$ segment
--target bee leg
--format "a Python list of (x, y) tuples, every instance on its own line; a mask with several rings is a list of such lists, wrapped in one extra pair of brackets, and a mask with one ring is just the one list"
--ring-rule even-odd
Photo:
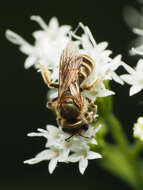
[(92, 101), (92, 100), (87, 97), (86, 98), (87, 102), (88, 100), (89, 106), (91, 109), (93, 113), (92, 114), (92, 119), (95, 120), (95, 116), (97, 111), (97, 107)]
[(65, 139), (66, 142), (70, 142), (70, 140), (74, 135), (73, 133), (71, 136)]
[(82, 83), (80, 87), (82, 92), (84, 90), (89, 90), (96, 86), (98, 82), (97, 78), (96, 80), (89, 84), (90, 85), (84, 84), (82, 86)]
[(51, 74), (49, 70), (48, 71), (44, 65), (41, 65), (41, 70), (42, 70), (41, 74), (42, 72), (42, 76), (44, 80), (44, 81), (47, 85), (49, 88), (59, 88), (59, 83), (53, 82), (51, 82), (50, 76)]
[(58, 98), (58, 97), (55, 98), (47, 102), (46, 107), (49, 108), (55, 109), (56, 107), (56, 105), (54, 105)]
[(57, 118), (57, 122), (58, 126), (61, 126), (61, 118)]

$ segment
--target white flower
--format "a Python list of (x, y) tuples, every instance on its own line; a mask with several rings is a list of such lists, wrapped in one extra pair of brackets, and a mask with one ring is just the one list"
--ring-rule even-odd
[(139, 117), (137, 121), (138, 122), (134, 124), (133, 133), (134, 137), (139, 138), (142, 142), (143, 140), (143, 117)]
[(82, 150), (72, 154), (73, 155), (69, 156), (68, 161), (73, 162), (79, 162), (79, 170), (81, 174), (85, 174), (84, 173), (88, 165), (88, 160), (93, 159), (102, 158), (101, 154), (91, 151), (87, 149), (84, 149)]
[(136, 46), (130, 50), (130, 54), (133, 55), (137, 54), (142, 55), (143, 55), (143, 44), (142, 46), (143, 42), (143, 13), (141, 8), (141, 11), (138, 10), (131, 6), (127, 6), (125, 9), (124, 14), (124, 18), (129, 27), (133, 29), (131, 30), (136, 34), (138, 35), (136, 39), (131, 43), (132, 46)]
[(65, 140), (71, 135), (64, 133), (61, 128), (58, 128), (52, 125), (47, 125), (46, 130), (40, 129), (38, 129), (38, 133), (29, 133), (28, 136), (33, 137), (37, 137), (41, 136), (46, 138), (47, 140), (46, 145), (45, 143), (46, 150), (44, 150), (38, 154), (33, 158), (25, 161), (24, 163), (29, 164), (35, 164), (45, 160), (49, 160), (49, 172), (52, 173), (56, 167), (58, 163), (59, 162), (63, 162), (67, 163), (71, 161), (72, 163), (73, 161), (73, 156), (77, 157), (77, 154), (79, 159), (76, 158), (77, 161), (79, 161), (79, 168), (81, 173), (83, 174), (88, 164), (88, 159), (92, 159), (101, 158), (101, 156), (99, 153), (95, 153), (91, 151), (90, 150), (90, 144), (97, 145), (97, 142), (95, 138), (96, 133), (100, 130), (101, 126), (100, 125), (95, 129), (91, 126), (89, 126), (89, 129), (85, 132), (84, 136), (73, 136), (69, 141)]
[[(74, 153), (69, 156), (68, 161), (71, 162), (79, 162), (79, 170), (81, 174), (85, 174), (84, 173), (88, 165), (88, 159), (93, 159), (102, 158), (101, 154), (91, 151), (90, 150), (90, 146), (88, 145), (89, 143), (95, 145), (97, 144), (97, 141), (95, 140), (95, 136), (97, 132), (101, 129), (101, 125), (99, 125), (95, 130), (93, 127), (89, 127), (88, 131), (83, 135), (86, 137), (90, 137), (85, 139), (82, 137), (77, 137), (73, 138), (72, 143), (71, 149)], [(77, 143), (76, 141), (77, 139)]]
[(46, 128), (48, 132), (47, 137), (47, 142), (45, 146), (46, 147), (51, 147), (53, 146), (60, 149), (64, 149), (66, 147), (66, 143), (65, 141), (69, 136), (68, 134), (64, 133), (60, 127), (58, 128), (54, 126), (50, 125), (46, 125), (48, 126)]
[(125, 69), (130, 73), (128, 74), (121, 75), (121, 77), (124, 81), (130, 85), (132, 85), (132, 87), (130, 89), (130, 96), (131, 96), (137, 93), (143, 89), (143, 59), (140, 59), (137, 64), (135, 69), (134, 69), (129, 66), (125, 64), (124, 65)]
[(52, 147), (51, 149), (47, 149), (41, 152), (35, 156), (36, 157), (25, 161), (24, 162), (24, 163), (29, 164), (35, 164), (45, 160), (50, 160), (49, 165), (49, 172), (50, 174), (54, 172), (52, 171), (54, 171), (56, 167), (58, 162), (63, 162), (67, 161), (68, 153), (67, 151), (61, 149), (57, 149)]
[(52, 125), (47, 125), (46, 128), (46, 130), (40, 129), (38, 129), (38, 133), (29, 133), (28, 136), (33, 137), (37, 137), (41, 136), (46, 138), (47, 140), (45, 147), (47, 148), (51, 147), (55, 147), (60, 149), (65, 148), (66, 145), (64, 144), (66, 143), (65, 139), (69, 137), (70, 135), (67, 134), (63, 132), (61, 128), (59, 126), (59, 128)]
[(139, 40), (140, 39), (139, 45), (138, 45), (134, 48), (131, 49), (130, 54), (133, 55), (137, 54), (143, 56), (143, 29), (135, 28), (133, 28), (133, 32), (141, 37), (137, 39)]
[(35, 44), (31, 45), (27, 42), (21, 37), (17, 34), (9, 30), (6, 31), (6, 36), (8, 40), (15, 44), (20, 46), (20, 50), (28, 56), (25, 62), (25, 68), (28, 68), (34, 65), (37, 69), (40, 69), (40, 65), (44, 65), (46, 68), (50, 70), (52, 74), (51, 76), (51, 80), (54, 81), (58, 80), (59, 74), (59, 62), (61, 53), (64, 48), (69, 40), (69, 37), (66, 35), (70, 32), (71, 27), (68, 25), (59, 26), (57, 18), (53, 17), (50, 21), (48, 26), (45, 22), (44, 22), (40, 16), (32, 16), (31, 19), (35, 21), (41, 26), (42, 30), (37, 31), (33, 33), (33, 37), (35, 38)]
[(96, 136), (96, 132), (97, 134), (100, 129), (101, 129), (102, 125), (99, 125), (96, 129), (91, 126), (89, 128), (85, 134), (87, 137), (91, 137), (93, 138), (89, 138), (88, 141), (88, 142), (92, 144), (97, 145), (97, 142), (95, 138)]

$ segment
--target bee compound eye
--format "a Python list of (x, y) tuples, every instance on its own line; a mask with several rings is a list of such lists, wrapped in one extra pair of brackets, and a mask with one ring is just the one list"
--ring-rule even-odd
[(81, 128), (82, 129), (86, 131), (88, 130), (88, 124), (83, 124)]
[(62, 128), (62, 129), (64, 132), (68, 132), (68, 129), (66, 128)]
[(85, 117), (89, 117), (87, 116), (90, 114), (86, 113), (84, 115)]

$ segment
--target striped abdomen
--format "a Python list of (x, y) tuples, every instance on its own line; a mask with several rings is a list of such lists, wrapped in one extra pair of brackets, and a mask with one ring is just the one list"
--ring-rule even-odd
[(80, 67), (79, 82), (81, 85), (83, 81), (89, 76), (93, 69), (93, 61), (90, 57), (86, 55), (82, 55), (82, 62)]

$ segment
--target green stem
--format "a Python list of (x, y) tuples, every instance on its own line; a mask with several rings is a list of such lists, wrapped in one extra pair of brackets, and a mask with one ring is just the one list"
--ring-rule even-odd
[(139, 140), (138, 140), (133, 144), (135, 145), (131, 146), (131, 150), (134, 157), (137, 157), (143, 149), (143, 142)]
[[(140, 151), (143, 146), (143, 144), (138, 142), (134, 147), (134, 155), (132, 149), (130, 148), (129, 143), (124, 133), (123, 132), (122, 127), (120, 123), (113, 113), (109, 113), (111, 114), (104, 115), (104, 120), (108, 127), (110, 127), (111, 132), (114, 140), (118, 146), (116, 146), (116, 149), (119, 149), (121, 156), (122, 154), (121, 158), (123, 158), (123, 162), (126, 165), (122, 166), (123, 165), (119, 166), (122, 168), (116, 170), (111, 167), (112, 171), (114, 170), (114, 174), (115, 173), (119, 174), (122, 179), (126, 176), (128, 177), (128, 183), (130, 183), (130, 185), (134, 187), (134, 189), (138, 190), (142, 190), (143, 188), (143, 180), (140, 169), (137, 163), (137, 155)], [(124, 177), (122, 176), (121, 175), (123, 167), (127, 167), (126, 166), (128, 167), (125, 169), (129, 171), (127, 172), (124, 171)], [(117, 158), (111, 158), (113, 159), (112, 161)], [(136, 157), (135, 155), (136, 153)], [(108, 158), (108, 155), (107, 156)], [(110, 160), (109, 161), (110, 163)]]
[(105, 123), (110, 127), (112, 134), (113, 138), (118, 145), (119, 145), (122, 150), (126, 152), (128, 149), (129, 148), (128, 145), (129, 144), (127, 139), (124, 133), (123, 132), (121, 124), (114, 114), (108, 114), (104, 116)]
[[(106, 129), (110, 129), (112, 136), (114, 140), (115, 144), (113, 145), (107, 143), (103, 143), (102, 150), (103, 158), (104, 158), (103, 162), (101, 162), (102, 166), (121, 178), (121, 179), (125, 181), (137, 190), (142, 190), (143, 188), (143, 167), (141, 168), (138, 162), (139, 161), (138, 157), (137, 157), (140, 152), (142, 148), (143, 144), (138, 142), (135, 146), (130, 146), (130, 144), (124, 132), (121, 124), (117, 118), (113, 113), (113, 101), (112, 96), (106, 96), (108, 97), (101, 98), (97, 98), (96, 103), (98, 106), (98, 113), (100, 117), (99, 120), (102, 119), (102, 123), (104, 123)], [(109, 84), (109, 82), (105, 82), (106, 89), (110, 89)]]

